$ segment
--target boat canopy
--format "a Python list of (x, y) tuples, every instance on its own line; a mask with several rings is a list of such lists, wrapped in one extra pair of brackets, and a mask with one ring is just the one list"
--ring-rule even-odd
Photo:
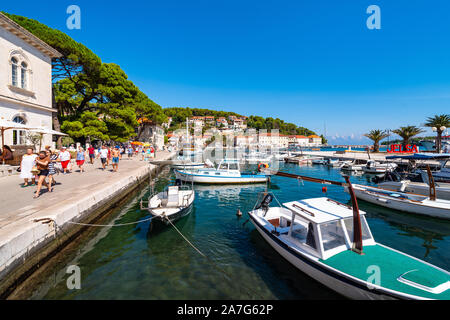
[[(340, 203), (331, 199), (322, 197), (323, 198), (318, 198), (308, 199), (308, 201), (304, 201), (302, 200), (283, 203), (284, 206), (293, 211), (303, 218), (316, 224), (320, 224), (343, 219), (348, 218), (353, 218), (353, 213), (352, 208), (348, 206)], [(359, 210), (360, 215), (364, 215), (366, 212)], [(326, 203), (329, 206), (325, 206)]]
[(435, 160), (444, 159), (450, 159), (450, 153), (443, 153), (439, 154), (435, 153), (415, 153), (417, 154), (409, 155), (403, 155), (387, 156), (386, 159), (400, 159), (421, 160), (430, 160), (437, 159)]

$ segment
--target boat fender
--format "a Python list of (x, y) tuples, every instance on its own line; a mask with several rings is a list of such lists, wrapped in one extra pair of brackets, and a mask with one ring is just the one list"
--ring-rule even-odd
[(323, 193), (327, 193), (327, 187), (322, 187), (322, 191)]

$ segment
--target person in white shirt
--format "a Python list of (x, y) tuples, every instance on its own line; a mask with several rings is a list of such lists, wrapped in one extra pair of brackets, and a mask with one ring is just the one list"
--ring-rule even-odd
[(61, 165), (63, 169), (63, 174), (70, 173), (68, 166), (70, 162), (71, 158), (71, 155), (69, 151), (67, 151), (66, 147), (62, 146), (60, 151), (59, 158)]
[(103, 170), (105, 170), (106, 166), (106, 164), (108, 157), (108, 150), (105, 145), (103, 145), (100, 150), (98, 155), (100, 158), (102, 165)]

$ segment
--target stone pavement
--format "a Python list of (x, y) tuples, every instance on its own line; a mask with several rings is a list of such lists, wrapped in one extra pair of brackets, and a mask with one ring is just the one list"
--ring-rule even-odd
[[(0, 284), (2, 283), (2, 279), (19, 265), (24, 263), (28, 257), (55, 238), (57, 228), (65, 228), (70, 226), (70, 222), (74, 222), (89, 216), (94, 211), (108, 204), (112, 204), (144, 179), (156, 166), (140, 160), (137, 156), (129, 160), (126, 156), (120, 161), (118, 172), (112, 172), (112, 165), (108, 166), (106, 170), (102, 171), (100, 159), (96, 159), (93, 165), (85, 163), (86, 172), (80, 173), (75, 165), (71, 174), (60, 174), (56, 176), (57, 183), (52, 193), (48, 193), (45, 186), (41, 195), (37, 200), (32, 197), (36, 186), (21, 188), (23, 181), (19, 176), (11, 176), (0, 178)], [(157, 152), (156, 160), (166, 160), (172, 158), (176, 153), (162, 152)], [(50, 219), (54, 223), (44, 224), (37, 219)]]
[[(78, 167), (73, 159), (72, 162), (73, 172), (65, 175), (61, 173), (55, 177), (57, 184), (51, 194), (44, 185), (42, 188), (40, 197), (36, 199), (32, 198), (37, 186), (29, 186), (22, 189), (23, 180), (17, 175), (0, 178), (0, 237), (2, 227), (21, 218), (31, 215), (35, 212), (50, 206), (54, 206), (59, 201), (63, 201), (77, 200), (81, 194), (89, 192), (108, 185), (114, 181), (123, 177), (133, 170), (150, 164), (144, 161), (140, 161), (140, 156), (134, 156), (131, 161), (125, 155), (120, 162), (118, 172), (112, 172), (112, 168), (111, 163), (103, 172), (100, 159), (95, 159), (93, 166), (89, 163), (84, 164), (85, 173), (80, 173)], [(162, 152), (157, 152), (156, 160), (168, 158), (170, 152), (164, 151)]]

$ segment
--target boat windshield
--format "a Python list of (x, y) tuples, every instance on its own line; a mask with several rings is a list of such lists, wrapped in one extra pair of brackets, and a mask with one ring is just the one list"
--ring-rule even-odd
[(324, 252), (342, 246), (346, 245), (346, 241), (344, 231), (340, 222), (341, 221), (331, 221), (331, 222), (320, 224), (320, 228), (322, 236), (322, 241)]
[(226, 163), (221, 163), (219, 167), (220, 170), (227, 170), (228, 168), (228, 164)]
[[(361, 219), (362, 235), (362, 240), (368, 240), (372, 239), (372, 237), (368, 227), (364, 215), (359, 218)], [(349, 237), (350, 241), (353, 241), (353, 218), (346, 218), (348, 219), (344, 219), (345, 226)]]
[(315, 238), (314, 226), (310, 223), (306, 226), (305, 224), (297, 222), (294, 221), (294, 223), (291, 227), (291, 231), (290, 236), (297, 241), (310, 247), (316, 250), (317, 248)]
[(229, 166), (229, 170), (238, 170), (238, 164), (236, 163), (230, 163)]

